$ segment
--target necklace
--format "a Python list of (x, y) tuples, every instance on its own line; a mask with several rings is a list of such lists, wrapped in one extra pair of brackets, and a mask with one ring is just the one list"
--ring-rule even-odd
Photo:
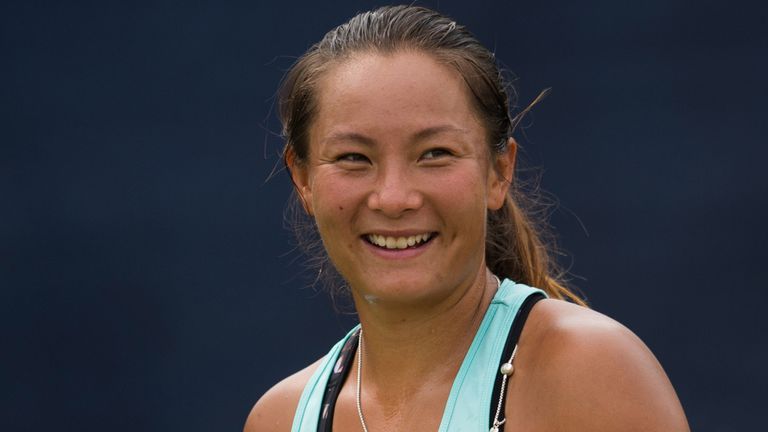
[(364, 350), (363, 341), (363, 332), (361, 328), (359, 338), (359, 347), (357, 367), (356, 394), (356, 401), (357, 409), (362, 428), (364, 432), (368, 432), (368, 430), (364, 418), (361, 405), (361, 379), (362, 359)]
[[(505, 387), (507, 379), (514, 371), (512, 364), (517, 351), (517, 345), (516, 345), (509, 360), (500, 367), (500, 372), (503, 376), (497, 409), (492, 428), (488, 432), (498, 432), (501, 425), (505, 423), (506, 419), (499, 421), (499, 418), (502, 405)], [(364, 432), (368, 432), (361, 406), (361, 382), (362, 360), (364, 351), (363, 330), (361, 329), (359, 335), (359, 345), (357, 366), (356, 387), (356, 404), (359, 418)], [(493, 275), (497, 283), (497, 290), (499, 289), (501, 282), (497, 276)]]
[(499, 372), (502, 376), (502, 383), (500, 389), (499, 398), (493, 424), (489, 432), (498, 432), (500, 426), (506, 422), (506, 418), (499, 420), (501, 413), (506, 383), (509, 377), (513, 374), (514, 370), (512, 363), (517, 353), (518, 345), (515, 346), (509, 360), (505, 363), (501, 365)]

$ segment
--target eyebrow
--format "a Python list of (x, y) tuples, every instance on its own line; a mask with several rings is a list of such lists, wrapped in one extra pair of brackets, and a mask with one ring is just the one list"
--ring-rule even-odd
[(448, 124), (444, 125), (441, 125), (430, 127), (420, 131), (413, 135), (412, 141), (424, 140), (432, 137), (438, 135), (445, 133), (457, 133), (463, 135), (467, 134), (469, 132), (465, 129), (461, 128)]
[[(426, 128), (415, 133), (411, 136), (410, 141), (413, 142), (424, 140), (444, 133), (458, 133), (463, 135), (468, 133), (468, 130), (451, 125), (446, 124)], [(360, 133), (352, 132), (334, 132), (327, 137), (326, 141), (353, 141), (368, 146), (375, 146), (376, 140)]]
[(335, 132), (327, 137), (325, 141), (350, 141), (357, 142), (363, 144), (367, 146), (372, 146), (375, 144), (375, 140), (362, 134), (357, 133), (353, 132)]

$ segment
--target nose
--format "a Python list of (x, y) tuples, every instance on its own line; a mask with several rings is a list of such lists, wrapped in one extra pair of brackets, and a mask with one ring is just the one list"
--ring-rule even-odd
[(423, 195), (418, 189), (417, 185), (413, 178), (409, 173), (407, 168), (387, 167), (380, 170), (377, 176), (375, 187), (368, 197), (368, 208), (379, 212), (390, 218), (398, 218), (408, 212), (419, 209), (423, 203)]

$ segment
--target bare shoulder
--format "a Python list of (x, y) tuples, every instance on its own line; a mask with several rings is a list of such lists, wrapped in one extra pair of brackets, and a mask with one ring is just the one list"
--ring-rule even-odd
[(244, 427), (244, 432), (285, 432), (291, 430), (294, 414), (305, 386), (323, 359), (286, 378), (274, 386), (259, 399), (251, 410)]
[(551, 417), (556, 424), (550, 425), (557, 430), (622, 431), (689, 431), (682, 407), (670, 382), (661, 366), (647, 346), (631, 331), (616, 321), (595, 311), (559, 300), (543, 300), (531, 312), (519, 345), (527, 344), (531, 349), (530, 363), (538, 385), (542, 385), (540, 402), (558, 414)]

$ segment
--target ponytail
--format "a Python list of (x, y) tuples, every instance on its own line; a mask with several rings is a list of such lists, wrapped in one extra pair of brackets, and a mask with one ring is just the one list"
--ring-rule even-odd
[(554, 242), (544, 242), (546, 227), (536, 226), (534, 222), (517, 203), (525, 199), (512, 188), (508, 193), (503, 206), (499, 210), (488, 212), (486, 243), (486, 261), (489, 268), (495, 275), (544, 290), (550, 298), (566, 300), (584, 306), (585, 302), (565, 285), (564, 273), (550, 255), (550, 250), (554, 250)]

